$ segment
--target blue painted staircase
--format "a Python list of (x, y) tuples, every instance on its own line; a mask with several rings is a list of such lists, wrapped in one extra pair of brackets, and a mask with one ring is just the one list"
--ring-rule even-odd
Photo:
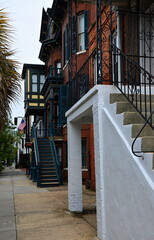
[(60, 183), (58, 176), (57, 168), (55, 160), (54, 152), (52, 151), (52, 147), (49, 139), (47, 138), (37, 138), (39, 155), (40, 159), (39, 170), (39, 186), (41, 187), (45, 187), (58, 186)]
[(39, 138), (37, 135), (37, 128), (35, 124), (35, 122), (32, 127), (32, 139), (33, 141), (32, 162), (30, 170), (31, 179), (36, 182), (38, 187), (51, 187), (60, 185), (63, 181), (62, 180), (62, 165), (58, 158), (57, 154), (56, 147), (54, 140), (54, 138), (50, 133), (50, 137), (45, 137)]

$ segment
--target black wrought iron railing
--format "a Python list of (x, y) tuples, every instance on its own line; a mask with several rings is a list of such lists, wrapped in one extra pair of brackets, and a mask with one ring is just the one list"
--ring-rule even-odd
[(32, 129), (32, 136), (34, 143), (33, 141), (34, 145), (34, 155), (31, 168), (31, 176), (32, 180), (37, 182), (37, 185), (39, 188), (40, 184), (40, 158), (38, 146), (37, 137), (37, 128), (35, 124), (33, 124)]
[(59, 161), (57, 152), (55, 143), (53, 135), (51, 134), (49, 138), (49, 142), (50, 142), (51, 149), (53, 156), (54, 161), (56, 168), (56, 170), (59, 182), (61, 184), (63, 183), (62, 176), (62, 162)]
[(136, 140), (140, 137), (140, 135), (148, 123), (151, 118), (153, 117), (154, 111), (152, 111), (151, 115), (150, 115), (140, 130), (134, 139), (132, 143), (131, 149), (133, 154), (137, 157), (142, 157), (142, 151), (140, 150), (141, 151), (135, 150), (134, 149), (135, 144)]
[(57, 136), (62, 135), (62, 126), (60, 124), (56, 123), (51, 123), (50, 121), (49, 126), (49, 128), (45, 129), (47, 128), (40, 128), (40, 129), (38, 128), (36, 129), (37, 137), (38, 138), (50, 137), (52, 135)]
[(51, 65), (52, 66), (49, 66), (47, 77), (50, 78), (55, 77), (59, 78), (57, 77), (63, 77), (63, 75), (62, 68), (55, 68)]
[(154, 77), (143, 68), (137, 64), (134, 60), (127, 56), (118, 48), (114, 45), (112, 45), (113, 63), (112, 68), (113, 66), (113, 83), (128, 100), (140, 114), (144, 119), (146, 122), (148, 119), (148, 123), (154, 130), (154, 122), (152, 116), (149, 120), (149, 116), (152, 114), (154, 107), (152, 101), (152, 90), (154, 86), (153, 84), (154, 82)]
[(147, 71), (153, 75), (154, 71), (153, 70), (154, 56), (153, 51), (154, 53), (154, 31), (153, 33), (154, 27), (154, 14), (150, 12), (150, 8), (149, 10), (145, 12), (141, 11), (128, 11), (120, 10), (116, 11), (116, 18), (117, 18), (116, 22), (120, 21), (121, 25), (121, 29), (120, 30), (122, 35), (125, 35), (126, 37), (123, 41), (123, 45), (125, 45), (125, 54), (128, 56), (141, 66)]
[(72, 106), (81, 98), (95, 85), (97, 81), (97, 77), (96, 68), (93, 67), (94, 64), (96, 64), (96, 48), (87, 59), (85, 62), (76, 74), (74, 78), (69, 82), (69, 103), (70, 107)]

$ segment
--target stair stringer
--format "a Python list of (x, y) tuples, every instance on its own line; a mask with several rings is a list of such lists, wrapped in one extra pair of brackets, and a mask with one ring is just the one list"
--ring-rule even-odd
[(105, 107), (102, 108), (102, 119), (103, 141), (102, 139), (103, 150), (104, 194), (104, 202), (106, 233), (105, 240), (114, 240), (116, 239), (121, 240), (125, 239), (126, 240), (154, 240), (154, 230), (153, 226), (154, 218), (154, 184), (151, 178), (141, 162), (142, 160), (134, 156), (131, 151), (131, 144), (132, 140), (130, 136), (131, 126), (123, 126), (122, 122), (123, 114), (115, 115), (115, 106), (109, 106), (109, 104), (105, 104)]

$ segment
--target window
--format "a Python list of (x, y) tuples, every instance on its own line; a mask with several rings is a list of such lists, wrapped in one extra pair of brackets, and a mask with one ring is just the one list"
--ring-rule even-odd
[(32, 92), (38, 92), (38, 87), (37, 83), (38, 81), (37, 76), (38, 75), (34, 74), (32, 76)]
[[(76, 16), (77, 15), (72, 16), (72, 53), (80, 52), (88, 49), (88, 11), (86, 10), (80, 14)], [(69, 41), (68, 34), (68, 26), (67, 26), (64, 33), (64, 63), (65, 65), (69, 58), (69, 48), (68, 39)]]
[(84, 15), (82, 14), (78, 16), (78, 50), (79, 52), (84, 50), (85, 49), (84, 34)]
[(42, 89), (43, 85), (45, 81), (45, 75), (40, 75), (40, 92)]
[[(80, 52), (86, 50), (88, 47), (88, 31), (87, 33), (88, 29), (88, 12), (87, 10), (85, 11), (81, 14), (77, 16), (77, 52)], [(73, 33), (76, 30), (73, 26)], [(75, 24), (75, 20), (74, 19), (73, 24)], [(74, 45), (74, 43), (71, 44)]]
[(81, 140), (82, 154), (82, 168), (85, 169), (87, 168), (87, 161), (88, 163), (87, 158), (87, 139), (83, 139)]
[(55, 66), (56, 75), (60, 75), (61, 73), (61, 62), (57, 62), (56, 61)]
[(39, 93), (41, 90), (45, 81), (45, 75), (41, 74), (40, 75), (38, 74), (32, 74), (32, 92)]
[(58, 159), (61, 163), (62, 159), (62, 148), (61, 147), (57, 147), (56, 149), (57, 151)]

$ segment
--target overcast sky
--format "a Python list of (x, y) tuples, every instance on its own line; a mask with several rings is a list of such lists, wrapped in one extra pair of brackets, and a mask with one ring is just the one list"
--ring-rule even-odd
[[(20, 65), (19, 72), (22, 73), (22, 68), (24, 63), (43, 64), (38, 58), (39, 52), (41, 45), (39, 42), (40, 31), (42, 14), (42, 8), (51, 8), (53, 0), (0, 0), (0, 7), (5, 9), (10, 19), (10, 23), (14, 29), (14, 42), (11, 48), (17, 51), (16, 52), (15, 59), (21, 63)], [(15, 103), (12, 107), (12, 118), (19, 116), (24, 116), (24, 115), (23, 92), (19, 104)]]

